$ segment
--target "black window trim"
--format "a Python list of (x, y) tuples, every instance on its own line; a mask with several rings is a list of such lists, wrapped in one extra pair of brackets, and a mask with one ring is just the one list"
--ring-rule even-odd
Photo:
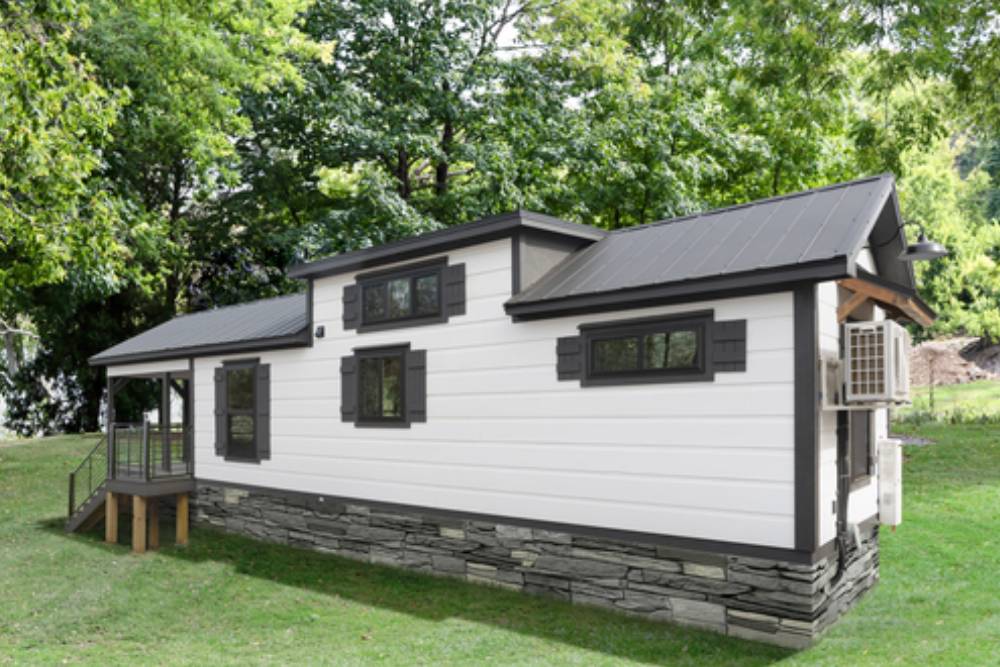
[[(361, 333), (443, 323), (449, 321), (444, 298), (444, 278), (445, 268), (449, 265), (447, 256), (358, 275), (356, 279), (360, 309), (360, 322), (356, 332)], [(438, 285), (437, 296), (437, 312), (429, 315), (412, 314), (408, 316), (369, 322), (365, 318), (365, 290), (373, 285), (384, 284), (386, 291), (386, 308), (388, 308), (388, 295), (387, 286), (390, 281), (409, 277), (411, 288), (411, 311), (416, 309), (415, 278), (433, 274), (437, 276)]]
[[(407, 374), (407, 360), (406, 356), (411, 347), (409, 343), (386, 345), (352, 348), (357, 365), (355, 372), (357, 402), (354, 426), (360, 428), (410, 428), (411, 424), (409, 416), (406, 378)], [(397, 418), (390, 417), (368, 418), (363, 417), (361, 413), (361, 361), (366, 358), (383, 358), (390, 356), (398, 356), (400, 360), (400, 398), (401, 416)]]
[[(225, 360), (221, 363), (224, 374), (225, 392), (227, 402), (226, 409), (225, 450), (224, 460), (228, 462), (260, 464), (262, 458), (260, 454), (260, 444), (258, 440), (258, 421), (260, 417), (257, 413), (257, 374), (261, 361), (259, 357), (242, 359)], [(229, 454), (229, 421), (231, 413), (228, 404), (228, 393), (229, 371), (250, 368), (254, 371), (252, 385), (252, 400), (254, 407), (249, 411), (254, 419), (253, 446), (253, 457), (238, 456)], [(241, 413), (247, 411), (241, 409)]]
[[(582, 339), (582, 351), (583, 371), (580, 381), (582, 386), (606, 386), (692, 382), (709, 382), (715, 380), (711, 356), (712, 346), (709, 342), (714, 315), (712, 309), (671, 315), (586, 324), (579, 326)], [(691, 369), (664, 369), (595, 373), (593, 369), (593, 341), (633, 336), (639, 337), (640, 348), (636, 353), (641, 355), (642, 337), (647, 334), (692, 329), (697, 332), (697, 342), (698, 366)]]

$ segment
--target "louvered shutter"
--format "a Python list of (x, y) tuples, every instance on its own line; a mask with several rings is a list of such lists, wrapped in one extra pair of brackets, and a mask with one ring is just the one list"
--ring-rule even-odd
[(227, 436), (227, 412), (228, 406), (226, 392), (226, 373), (224, 368), (215, 368), (214, 373), (215, 397), (215, 451), (217, 456), (225, 456)]
[(257, 459), (270, 459), (270, 364), (261, 364), (256, 367), (256, 392), (255, 421), (257, 452)]
[(341, 409), (342, 421), (347, 422), (355, 422), (357, 418), (358, 388), (357, 373), (357, 358), (353, 356), (342, 357), (341, 364)]
[(446, 266), (443, 271), (444, 303), (445, 314), (449, 317), (454, 316), (465, 315), (466, 309), (465, 263)]
[(355, 284), (345, 285), (343, 292), (343, 325), (345, 330), (357, 329), (360, 325), (361, 321), (361, 299), (359, 286)]
[(581, 378), (583, 370), (583, 344), (581, 335), (558, 338), (556, 347), (557, 357), (557, 376), (559, 380), (572, 380)]
[(426, 422), (427, 418), (426, 409), (426, 350), (408, 350), (405, 354), (405, 406), (408, 422)]
[(712, 349), (711, 354), (712, 369), (716, 372), (742, 372), (746, 370), (746, 320), (732, 320), (730, 321), (717, 321), (712, 323), (710, 332)]

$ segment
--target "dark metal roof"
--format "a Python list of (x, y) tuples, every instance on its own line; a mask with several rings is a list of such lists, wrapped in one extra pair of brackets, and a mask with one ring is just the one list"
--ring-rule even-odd
[(178, 316), (99, 353), (90, 358), (91, 365), (103, 365), (175, 358), (222, 352), (242, 351), (309, 344), (307, 327), (309, 323), (305, 294), (295, 294)]
[(352, 271), (389, 262), (394, 262), (505, 236), (520, 228), (538, 229), (560, 235), (594, 241), (601, 239), (607, 234), (604, 230), (563, 220), (550, 216), (526, 210), (519, 210), (487, 218), (356, 251), (348, 252), (312, 262), (292, 266), (288, 271), (289, 276), (295, 278), (312, 278)]
[(889, 174), (616, 231), (570, 256), (536, 282), (507, 302), (507, 311), (514, 316), (541, 316), (557, 312), (574, 312), (585, 302), (595, 306), (629, 305), (637, 298), (671, 297), (797, 280), (824, 280), (854, 274), (854, 262), (880, 216), (894, 198), (894, 180)]

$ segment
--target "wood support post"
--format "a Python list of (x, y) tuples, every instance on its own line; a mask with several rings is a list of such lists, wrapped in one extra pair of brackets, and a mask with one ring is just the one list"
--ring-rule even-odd
[(133, 552), (137, 554), (142, 554), (146, 552), (147, 532), (147, 498), (136, 495), (133, 500), (132, 534)]
[(107, 543), (116, 544), (118, 540), (119, 501), (115, 493), (107, 491), (105, 501), (105, 540)]
[(158, 502), (156, 498), (151, 498), (147, 500), (148, 510), (148, 547), (151, 549), (159, 549), (159, 521)]
[(176, 513), (176, 545), (181, 546), (187, 546), (189, 541), (189, 497), (187, 493), (177, 494)]

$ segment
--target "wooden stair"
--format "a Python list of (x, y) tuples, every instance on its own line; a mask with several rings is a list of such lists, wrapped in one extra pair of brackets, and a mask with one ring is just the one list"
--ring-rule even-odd
[(104, 519), (105, 513), (106, 489), (105, 483), (101, 483), (88, 499), (75, 511), (68, 518), (65, 525), (66, 532), (86, 531), (91, 529)]

